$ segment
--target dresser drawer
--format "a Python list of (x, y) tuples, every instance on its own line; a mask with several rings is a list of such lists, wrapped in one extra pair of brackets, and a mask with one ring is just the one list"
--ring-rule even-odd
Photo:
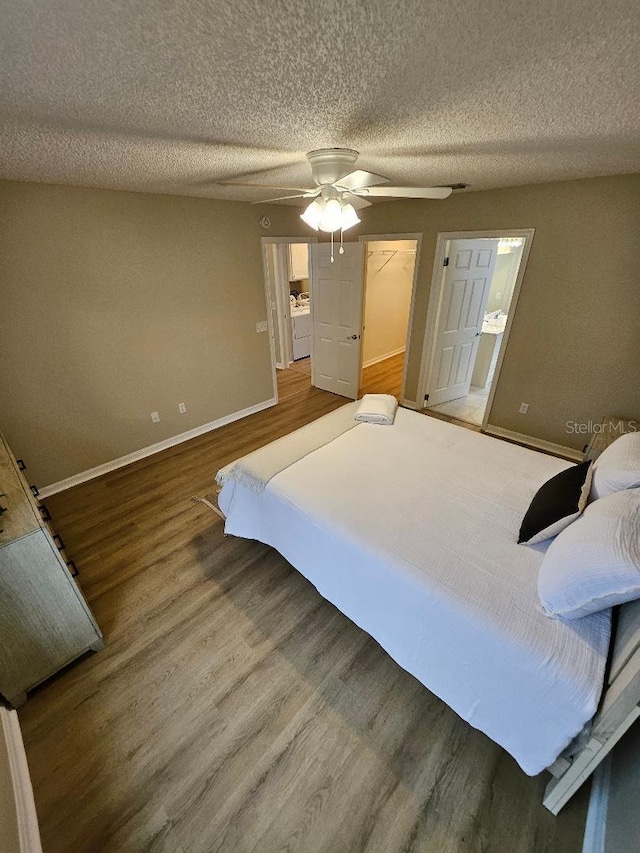
[(47, 531), (41, 529), (0, 548), (0, 587), (2, 598), (0, 609), (0, 636), (11, 640), (0, 644), (0, 692), (9, 699), (28, 690), (96, 644), (101, 635), (80, 592), (61, 559)]
[(0, 505), (5, 511), (0, 516), (0, 545), (35, 531), (40, 527), (41, 518), (37, 503), (33, 495), (25, 490), (25, 483), (17, 467), (4, 442), (0, 440)]
[(14, 707), (26, 700), (26, 692), (90, 649), (97, 650), (102, 647), (102, 635), (82, 594), (72, 575), (77, 573), (73, 564), (64, 553), (64, 544), (48, 523), (50, 519), (45, 507), (38, 502), (5, 440), (0, 436), (0, 504), (5, 510), (0, 517), (0, 692)]

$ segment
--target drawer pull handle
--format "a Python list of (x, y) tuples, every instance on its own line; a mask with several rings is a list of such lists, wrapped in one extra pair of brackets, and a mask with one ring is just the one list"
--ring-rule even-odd
[(79, 572), (75, 563), (73, 560), (69, 560), (66, 564), (71, 574), (74, 578), (78, 576)]
[(19, 470), (23, 471), (26, 470), (26, 465), (22, 459), (18, 458), (16, 460)]
[(32, 493), (35, 497), (39, 497), (39, 491), (36, 485), (30, 485), (29, 487)]
[(54, 534), (52, 538), (57, 548), (61, 551), (65, 549), (65, 545), (60, 535), (58, 534)]
[(53, 520), (45, 504), (42, 504), (38, 507), (43, 521), (47, 522)]

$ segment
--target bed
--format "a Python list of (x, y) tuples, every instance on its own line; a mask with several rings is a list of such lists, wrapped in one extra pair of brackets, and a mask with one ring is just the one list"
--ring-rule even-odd
[[(228, 534), (259, 540), (275, 548), (330, 601), (370, 635), (402, 666), (462, 717), (507, 750), (527, 774), (534, 775), (555, 763), (557, 775), (566, 777), (574, 760), (558, 757), (599, 709), (612, 631), (610, 610), (569, 623), (546, 617), (540, 607), (535, 583), (545, 547), (530, 548), (515, 544), (520, 521), (538, 487), (571, 463), (400, 408), (392, 428), (363, 423), (340, 432), (325, 442), (309, 441), (308, 426), (278, 441), (277, 463), (260, 489), (226, 475), (218, 500)], [(556, 812), (568, 797), (564, 784), (547, 807)], [(266, 448), (251, 455), (260, 465), (271, 451)], [(337, 410), (351, 422), (354, 403)]]

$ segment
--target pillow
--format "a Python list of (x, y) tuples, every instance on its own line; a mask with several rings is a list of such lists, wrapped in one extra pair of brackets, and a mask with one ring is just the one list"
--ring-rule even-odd
[(538, 591), (545, 614), (571, 620), (640, 597), (640, 489), (630, 489), (611, 494), (590, 504), (581, 518), (561, 533), (549, 546), (539, 570)]
[(591, 493), (591, 501), (609, 494), (626, 489), (640, 487), (640, 432), (630, 432), (616, 438), (602, 453), (595, 461)]
[(579, 517), (586, 507), (591, 488), (591, 460), (571, 467), (561, 472), (546, 482), (536, 493), (523, 519), (519, 533), (518, 543), (535, 544), (558, 534)]

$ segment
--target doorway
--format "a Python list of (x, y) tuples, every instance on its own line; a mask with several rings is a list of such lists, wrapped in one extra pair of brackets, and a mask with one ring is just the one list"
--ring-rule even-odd
[(390, 393), (405, 403), (406, 357), (409, 348), (422, 234), (363, 235), (355, 242), (345, 242), (335, 257), (329, 243), (320, 243), (314, 238), (262, 238), (266, 294), (274, 383), (274, 396), (283, 399), (314, 387), (354, 399), (365, 393)]
[(282, 399), (311, 387), (311, 357), (312, 302), (310, 296), (310, 246), (315, 240), (303, 238), (262, 238), (266, 293), (274, 368), (274, 383), (278, 398)]
[(514, 231), (439, 234), (428, 313), (418, 398), (424, 400), (424, 408), (437, 415), (484, 427), (487, 422), (509, 334), (534, 231), (527, 229)]
[(402, 400), (404, 375), (414, 288), (418, 242), (417, 238), (407, 239), (367, 239), (365, 243), (364, 300), (362, 332), (360, 395), (367, 393), (386, 393)]

